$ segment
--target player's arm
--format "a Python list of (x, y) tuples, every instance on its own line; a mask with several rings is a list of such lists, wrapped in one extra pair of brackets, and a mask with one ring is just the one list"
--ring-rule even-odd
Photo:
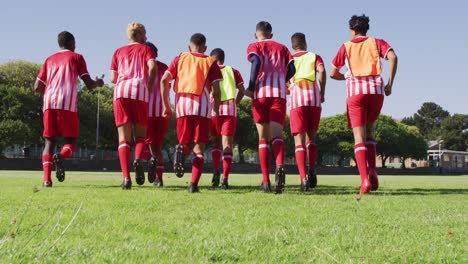
[(118, 73), (115, 71), (111, 70), (110, 75), (110, 79), (111, 83), (116, 84), (118, 77)]
[(93, 89), (97, 87), (101, 87), (105, 84), (104, 83), (102, 79), (103, 78), (100, 78), (96, 77), (95, 80), (91, 79), (91, 78), (89, 74), (84, 74), (86, 75), (81, 76), (81, 78), (85, 84), (88, 89)]
[(44, 93), (46, 84), (39, 79), (36, 79), (35, 83), (34, 84), (34, 88), (33, 86), (34, 91), (38, 92), (39, 93)]
[(339, 71), (340, 70), (334, 67), (332, 67), (330, 74), (330, 78), (334, 79), (335, 80), (345, 80), (345, 78), (344, 74), (343, 74)]
[(170, 81), (172, 80), (172, 76), (167, 70), (162, 77), (160, 83), (160, 89), (161, 95), (163, 102), (163, 114), (162, 112), (163, 117), (167, 117), (171, 115), (172, 111), (169, 100), (169, 95)]
[(288, 63), (287, 68), (286, 80), (290, 80), (295, 75), (296, 71), (295, 64), (294, 66), (294, 61), (292, 60)]
[(389, 78), (388, 82), (385, 87), (385, 92), (386, 96), (387, 96), (391, 95), (392, 91), (392, 88), (394, 80), (397, 70), (398, 59), (397, 56), (393, 50), (392, 48), (387, 54), (386, 58), (389, 62)]
[(239, 104), (243, 98), (245, 92), (245, 88), (243, 84), (244, 83), (239, 83), (237, 86), (238, 91), (236, 99), (236, 104)]
[(326, 78), (326, 70), (323, 64), (320, 64), (317, 68), (318, 77), (320, 88), (321, 99), (322, 103), (325, 101), (325, 96)]
[(214, 100), (213, 111), (214, 111), (216, 116), (219, 116), (219, 107), (221, 102), (221, 98), (220, 85), (219, 87), (220, 80), (215, 80), (212, 84), (212, 95)]
[(261, 63), (259, 56), (255, 54), (251, 54), (249, 58), (250, 58), (251, 66), (251, 71), (248, 88), (247, 89), (245, 92), (245, 95), (251, 97), (252, 97), (254, 90), (255, 92), (256, 84), (257, 80), (260, 69)]
[(155, 80), (157, 75), (157, 65), (155, 60), (154, 59), (150, 59), (147, 63), (148, 67), (148, 74), (149, 78), (148, 82), (148, 89), (150, 93), (153, 91), (154, 87)]

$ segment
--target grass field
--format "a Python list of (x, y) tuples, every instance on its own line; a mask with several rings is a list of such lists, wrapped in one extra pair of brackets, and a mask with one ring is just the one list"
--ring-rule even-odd
[(192, 263), (206, 262), (309, 263), (468, 263), (468, 176), (449, 177), (423, 176), (381, 176), (381, 189), (376, 193), (361, 197), (357, 196), (359, 180), (357, 176), (319, 176), (319, 186), (310, 193), (304, 194), (298, 191), (298, 175), (288, 175), (286, 193), (282, 195), (266, 194), (256, 190), (261, 175), (231, 175), (232, 190), (210, 189), (211, 175), (206, 175), (202, 178), (200, 194), (188, 194), (187, 189), (189, 176), (179, 179), (171, 175), (166, 178), (164, 189), (155, 189), (148, 183), (142, 187), (135, 186), (131, 191), (122, 191), (119, 187), (121, 178), (118, 173), (69, 172), (64, 183), (55, 182), (52, 189), (40, 189), (41, 172), (21, 171), (0, 171), (0, 263), (59, 262)]

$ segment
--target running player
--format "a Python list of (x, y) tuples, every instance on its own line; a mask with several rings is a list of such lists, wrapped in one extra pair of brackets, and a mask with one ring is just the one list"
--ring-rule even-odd
[[(307, 51), (306, 36), (302, 33), (294, 33), (291, 38), (292, 49), (296, 52), (293, 56), (296, 70), (292, 84), (289, 88), (290, 94), (290, 122), (291, 132), (294, 137), (295, 145), (295, 155), (301, 180), (301, 191), (307, 191), (311, 188), (316, 187), (317, 183), (316, 169), (315, 169), (317, 153), (317, 148), (314, 139), (319, 126), (321, 111), (321, 104), (325, 99), (326, 73), (322, 58), (318, 55)], [(309, 167), (306, 180), (306, 152), (309, 162)]]
[(212, 184), (215, 187), (219, 186), (220, 180), (220, 165), (221, 151), (223, 154), (223, 177), (221, 181), (223, 188), (228, 189), (229, 187), (228, 179), (231, 167), (233, 155), (232, 151), (233, 147), (233, 140), (236, 130), (236, 116), (237, 114), (236, 107), (242, 99), (245, 90), (240, 72), (230, 66), (224, 65), (225, 58), (225, 54), (223, 50), (219, 48), (215, 48), (210, 54), (216, 61), (220, 69), (223, 76), (223, 80), (220, 84), (221, 102), (219, 109), (219, 116), (217, 116), (212, 113), (212, 126), (211, 133), (213, 144), (212, 153), (213, 167), (214, 171), (213, 175)]
[(146, 45), (146, 31), (144, 25), (140, 23), (133, 22), (128, 24), (127, 33), (130, 43), (116, 50), (113, 55), (111, 69), (111, 82), (115, 84), (113, 99), (113, 104), (115, 121), (119, 137), (118, 153), (123, 176), (122, 189), (131, 189), (132, 183), (129, 170), (130, 156), (130, 143), (132, 135), (132, 127), (133, 125), (135, 136), (135, 158), (133, 165), (136, 175), (135, 179), (138, 185), (144, 184), (145, 179), (141, 161), (145, 147), (146, 129), (149, 109), (148, 104), (150, 93), (152, 92), (157, 71), (157, 66), (155, 60), (155, 55), (151, 48)]
[(266, 192), (271, 192), (271, 186), (269, 176), (270, 154), (269, 148), (270, 140), (273, 147), (273, 152), (276, 160), (275, 187), (275, 193), (282, 193), (284, 189), (285, 181), (284, 161), (285, 145), (283, 138), (283, 128), (286, 115), (286, 81), (295, 75), (295, 68), (293, 59), (287, 47), (273, 40), (272, 25), (265, 21), (260, 21), (256, 27), (256, 31), (254, 35), (257, 41), (249, 45), (247, 49), (247, 58), (252, 63), (249, 85), (245, 95), (252, 96), (253, 100), (252, 105), (252, 112), (259, 136), (259, 157), (263, 180), (261, 185), (261, 189)]
[[(103, 86), (103, 80), (97, 78), (94, 80), (91, 79), (87, 69), (86, 63), (82, 55), (75, 53), (76, 42), (74, 37), (70, 32), (64, 31), (58, 34), (58, 44), (61, 50), (47, 58), (41, 68), (34, 86), (35, 91), (43, 93), (43, 123), (44, 127), (43, 136), (45, 140), (45, 144), (42, 156), (43, 172), (43, 187), (52, 187), (51, 170), (54, 163), (56, 170), (56, 176), (59, 182), (65, 181), (65, 171), (63, 165), (63, 161), (69, 158), (74, 152), (79, 134), (79, 123), (77, 111), (77, 85), (78, 76), (82, 79), (86, 86), (90, 89)], [(60, 153), (53, 154), (58, 136), (62, 136), (66, 139)]]
[[(365, 194), (372, 190), (377, 190), (379, 185), (376, 169), (376, 144), (374, 138), (374, 125), (380, 113), (384, 99), (384, 94), (388, 96), (391, 94), (397, 67), (397, 57), (393, 49), (386, 41), (372, 37), (367, 37), (367, 32), (369, 28), (369, 17), (364, 15), (360, 16), (353, 15), (349, 21), (349, 27), (351, 36), (351, 40), (342, 45), (332, 63), (333, 67), (330, 74), (330, 77), (337, 80), (346, 80), (347, 92), (347, 114), (349, 127), (353, 129), (355, 144), (354, 148), (355, 152), (355, 157), (361, 179), (360, 193)], [(386, 85), (381, 75), (381, 64), (380, 57), (389, 61), (389, 78)], [(349, 70), (344, 74), (340, 73), (340, 69), (346, 65)]]

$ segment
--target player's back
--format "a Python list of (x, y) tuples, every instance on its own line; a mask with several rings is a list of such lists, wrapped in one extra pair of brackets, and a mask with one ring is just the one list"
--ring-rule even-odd
[(118, 67), (118, 78), (117, 83), (120, 81), (135, 79), (141, 80), (142, 79), (147, 78), (148, 73), (147, 68), (147, 61), (149, 49), (146, 45), (138, 43), (132, 43), (116, 50), (114, 56)]
[(287, 70), (287, 65), (289, 61), (289, 51), (286, 46), (275, 41), (270, 39), (265, 40), (253, 43), (256, 51), (255, 54), (259, 56), (261, 63), (261, 72), (265, 73), (272, 73), (274, 72), (279, 73), (286, 74)]
[(82, 76), (88, 74), (84, 59), (80, 54), (67, 50), (62, 50), (47, 58), (39, 74), (38, 78), (46, 84), (44, 95), (44, 109), (62, 109), (70, 111), (76, 111), (77, 105), (76, 99), (77, 97), (77, 79)]

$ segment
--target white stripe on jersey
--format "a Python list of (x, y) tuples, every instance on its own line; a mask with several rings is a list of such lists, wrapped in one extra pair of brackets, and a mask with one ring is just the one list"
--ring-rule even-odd
[[(232, 116), (236, 117), (237, 116), (236, 103), (235, 99), (231, 99), (233, 100), (228, 100), (220, 103), (219, 110), (219, 116)], [(211, 97), (212, 108), (214, 104), (214, 99), (212, 98)], [(214, 116), (215, 114), (213, 110), (212, 109), (211, 115)]]
[(305, 106), (310, 106), (321, 107), (321, 100), (320, 89), (317, 82), (313, 82), (308, 80), (300, 80), (293, 84), (290, 89), (290, 108), (293, 109)]
[(200, 116), (204, 117), (211, 118), (212, 107), (210, 100), (206, 85), (203, 93), (199, 96), (194, 95), (190, 94), (186, 94), (176, 93), (176, 117), (191, 116)]

